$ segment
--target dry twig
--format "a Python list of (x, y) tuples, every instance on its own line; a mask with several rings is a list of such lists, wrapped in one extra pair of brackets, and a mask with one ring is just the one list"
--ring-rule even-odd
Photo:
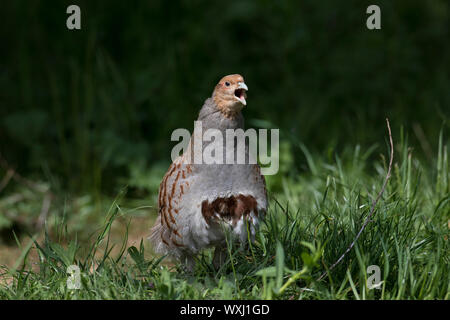
[[(39, 216), (35, 224), (38, 230), (42, 228), (48, 215), (50, 208), (51, 202), (54, 196), (52, 192), (45, 187), (40, 186), (39, 184), (35, 182), (25, 178), (18, 173), (15, 169), (11, 167), (7, 160), (0, 154), (0, 168), (3, 168), (6, 172), (5, 176), (0, 183), (0, 192), (5, 188), (11, 179), (12, 179), (18, 183), (24, 185), (32, 191), (40, 193), (44, 195), (43, 200), (41, 211)], [(24, 198), (20, 195), (17, 201), (20, 201)]]
[(351, 250), (369, 222), (372, 221), (371, 219), (375, 211), (375, 208), (384, 191), (389, 180), (391, 176), (391, 171), (393, 160), (393, 156), (394, 150), (392, 137), (391, 130), (388, 118), (386, 120), (389, 135), (390, 145), (390, 159), (389, 164), (388, 171), (386, 176), (382, 187), (376, 198), (372, 203), (372, 205), (368, 215), (361, 228), (355, 238), (351, 244), (335, 263), (317, 279), (317, 281), (321, 281), (327, 274), (329, 272), (335, 268), (343, 259), (347, 253)]
[(14, 170), (10, 169), (8, 169), (4, 177), (0, 183), (0, 192), (6, 187), (11, 179), (14, 175)]
[(11, 167), (7, 160), (5, 159), (1, 153), (0, 154), (0, 167), (4, 169), (7, 173), (8, 176), (8, 174), (12, 174), (11, 178), (17, 182), (26, 186), (30, 189), (37, 192), (42, 193), (44, 193), (48, 190), (45, 188), (43, 188), (36, 183), (30, 180), (25, 178), (18, 173), (15, 169)]

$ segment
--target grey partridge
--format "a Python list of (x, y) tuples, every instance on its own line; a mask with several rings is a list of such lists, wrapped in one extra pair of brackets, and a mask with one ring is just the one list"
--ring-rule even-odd
[[(202, 163), (196, 164), (192, 160), (194, 142), (193, 135), (185, 152), (171, 164), (160, 185), (158, 199), (159, 214), (151, 232), (150, 239), (157, 253), (168, 255), (186, 264), (188, 270), (193, 270), (195, 255), (204, 248), (216, 247), (213, 262), (216, 269), (226, 260), (226, 232), (230, 232), (234, 238), (244, 244), (249, 239), (253, 241), (259, 225), (267, 210), (268, 202), (265, 181), (258, 164), (252, 163), (238, 164), (218, 163), (208, 164)], [(226, 129), (244, 129), (244, 120), (241, 110), (246, 104), (246, 93), (248, 89), (241, 75), (236, 74), (223, 77), (215, 87), (211, 97), (204, 102), (197, 121), (201, 121), (203, 132), (209, 129), (217, 129), (226, 137)], [(206, 142), (200, 140), (204, 148), (219, 141)], [(245, 153), (248, 158), (248, 146), (246, 141)], [(224, 154), (228, 151), (224, 145)]]

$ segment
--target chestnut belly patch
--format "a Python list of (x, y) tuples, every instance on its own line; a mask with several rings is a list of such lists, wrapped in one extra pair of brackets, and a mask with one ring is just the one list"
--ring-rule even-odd
[(230, 220), (234, 226), (242, 217), (247, 218), (252, 212), (256, 216), (258, 215), (257, 206), (257, 201), (253, 196), (245, 195), (238, 195), (225, 198), (217, 198), (211, 202), (204, 200), (202, 203), (201, 208), (202, 214), (207, 223), (210, 224), (211, 220), (218, 217), (217, 216), (226, 220)]

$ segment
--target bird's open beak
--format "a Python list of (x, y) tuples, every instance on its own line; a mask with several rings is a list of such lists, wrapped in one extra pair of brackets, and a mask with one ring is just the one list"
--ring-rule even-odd
[(235, 91), (235, 98), (239, 101), (245, 106), (246, 104), (246, 91), (248, 91), (248, 89), (247, 85), (243, 82), (238, 82), (238, 86), (236, 90)]

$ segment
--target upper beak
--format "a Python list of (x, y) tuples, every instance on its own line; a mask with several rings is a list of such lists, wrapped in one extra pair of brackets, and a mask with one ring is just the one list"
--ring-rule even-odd
[(246, 89), (244, 90), (248, 91), (248, 89), (247, 85), (243, 82), (238, 82), (238, 89)]

